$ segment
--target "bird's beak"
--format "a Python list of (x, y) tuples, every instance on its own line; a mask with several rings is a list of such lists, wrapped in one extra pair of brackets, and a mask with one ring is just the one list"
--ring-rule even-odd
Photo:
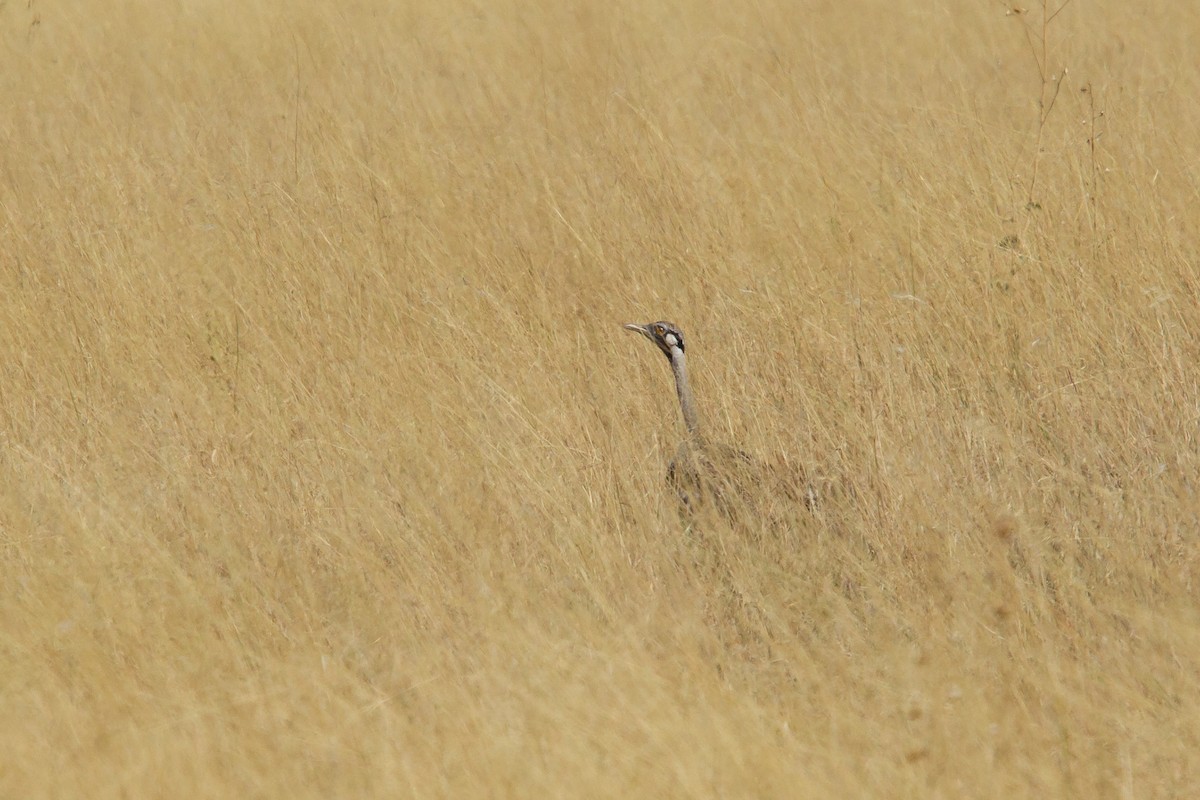
[(623, 324), (624, 329), (640, 333), (648, 338), (653, 338), (651, 334), (648, 326), (631, 323)]

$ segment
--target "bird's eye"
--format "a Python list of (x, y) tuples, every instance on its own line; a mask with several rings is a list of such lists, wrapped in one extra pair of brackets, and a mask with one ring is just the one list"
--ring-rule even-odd
[(656, 324), (654, 329), (657, 335), (661, 336), (665, 335), (665, 330), (664, 326)]

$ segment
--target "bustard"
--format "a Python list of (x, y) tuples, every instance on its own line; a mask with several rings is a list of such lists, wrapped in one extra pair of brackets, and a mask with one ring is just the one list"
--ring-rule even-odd
[(686, 510), (693, 513), (710, 502), (725, 517), (733, 517), (744, 511), (755, 513), (765, 504), (774, 507), (777, 501), (801, 502), (810, 509), (816, 505), (817, 496), (802, 470), (787, 464), (767, 466), (760, 464), (747, 454), (725, 444), (709, 441), (703, 433), (688, 378), (683, 332), (674, 324), (664, 320), (646, 324), (627, 323), (624, 328), (641, 334), (655, 344), (670, 362), (687, 435), (668, 466), (667, 478)]

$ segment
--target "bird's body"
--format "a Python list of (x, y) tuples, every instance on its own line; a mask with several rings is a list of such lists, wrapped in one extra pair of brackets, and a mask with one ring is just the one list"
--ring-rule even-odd
[(690, 436), (680, 444), (668, 466), (667, 477), (669, 485), (674, 489), (685, 509), (694, 511), (710, 503), (727, 516), (734, 514), (753, 499), (748, 490), (757, 484), (757, 464), (748, 454), (727, 445), (709, 442), (701, 438)]
[(669, 465), (667, 477), (686, 511), (694, 513), (709, 506), (727, 517), (763, 513), (765, 505), (775, 506), (778, 501), (800, 502), (809, 507), (815, 503), (815, 495), (802, 471), (784, 463), (773, 470), (764, 466), (742, 451), (724, 444), (710, 441), (703, 433), (688, 377), (683, 332), (672, 323), (661, 321), (644, 325), (629, 323), (625, 328), (642, 334), (656, 344), (670, 362), (687, 434)]

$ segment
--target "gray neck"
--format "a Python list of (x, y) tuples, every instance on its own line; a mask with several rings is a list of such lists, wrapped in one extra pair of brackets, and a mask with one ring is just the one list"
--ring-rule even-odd
[(692, 396), (688, 380), (685, 355), (683, 350), (676, 346), (671, 348), (670, 355), (670, 360), (684, 421), (689, 435), (699, 437), (699, 419), (694, 400)]

